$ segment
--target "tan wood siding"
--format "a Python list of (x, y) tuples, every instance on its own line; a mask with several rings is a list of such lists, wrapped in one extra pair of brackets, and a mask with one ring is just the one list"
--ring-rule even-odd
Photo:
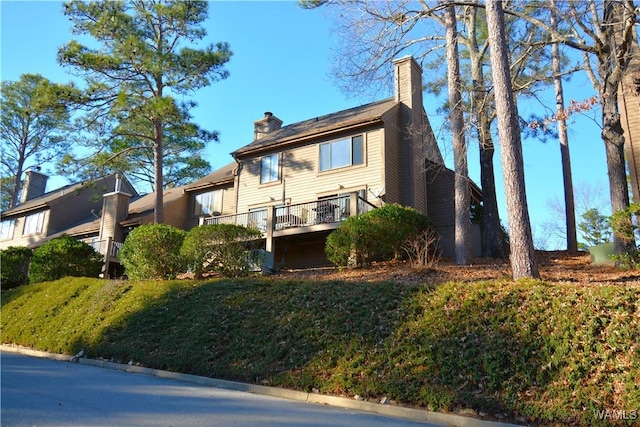
[[(240, 174), (238, 193), (238, 212), (244, 212), (252, 208), (285, 202), (295, 204), (314, 200), (318, 197), (331, 194), (338, 194), (359, 189), (380, 189), (383, 185), (383, 155), (382, 144), (384, 133), (380, 127), (363, 132), (354, 132), (320, 140), (315, 143), (287, 149), (281, 153), (280, 164), (280, 179), (277, 183), (260, 184), (260, 157), (245, 161)], [(363, 135), (364, 153), (364, 164), (322, 172), (318, 172), (319, 154), (319, 144), (348, 136)]]
[(46, 209), (44, 214), (42, 230), (42, 233), (23, 235), (24, 226), (25, 226), (26, 217), (40, 211), (32, 211), (27, 214), (14, 219), (14, 227), (13, 238), (9, 240), (4, 240), (0, 242), (0, 249), (5, 249), (10, 246), (25, 247), (36, 247), (44, 241), (47, 236), (47, 231), (49, 227), (50, 217), (50, 210)]
[(385, 193), (384, 199), (386, 203), (401, 203), (401, 190), (400, 175), (401, 171), (400, 152), (401, 134), (398, 125), (398, 112), (396, 108), (388, 112), (382, 117), (385, 124), (384, 153), (384, 171)]
[(170, 204), (165, 206), (164, 212), (165, 218), (164, 223), (175, 227), (183, 230), (187, 229), (188, 223), (188, 219), (191, 215), (185, 215), (189, 205), (188, 201), (189, 197), (185, 194)]
[(640, 49), (636, 42), (631, 45), (631, 58), (627, 72), (623, 79), (618, 92), (618, 98), (621, 116), (621, 121), (624, 131), (626, 154), (630, 172), (632, 190), (634, 202), (640, 203), (640, 94), (634, 80), (634, 76), (640, 76)]

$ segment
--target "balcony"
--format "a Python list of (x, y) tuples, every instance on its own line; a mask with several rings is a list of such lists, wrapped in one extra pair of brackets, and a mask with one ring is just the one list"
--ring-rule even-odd
[(110, 238), (105, 240), (101, 240), (86, 242), (93, 247), (95, 251), (105, 256), (105, 261), (118, 261), (118, 254), (123, 245), (123, 242), (117, 242)]
[(376, 207), (361, 197), (356, 191), (350, 194), (308, 202), (279, 206), (273, 206), (263, 209), (249, 212), (211, 217), (202, 219), (201, 225), (212, 224), (233, 224), (258, 229), (266, 235), (272, 235), (273, 237), (334, 229), (350, 216), (361, 214)]

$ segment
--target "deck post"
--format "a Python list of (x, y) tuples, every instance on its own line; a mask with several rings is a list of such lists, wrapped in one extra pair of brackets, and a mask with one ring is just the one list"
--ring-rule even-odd
[(359, 206), (358, 199), (359, 193), (356, 191), (350, 193), (350, 201), (349, 212), (349, 216), (355, 216), (359, 214), (358, 209), (358, 204)]
[(275, 259), (275, 243), (273, 235), (275, 220), (275, 206), (269, 206), (267, 210), (266, 232), (265, 237), (265, 259), (262, 268), (263, 272), (273, 272), (275, 267), (274, 263)]
[(111, 278), (109, 276), (110, 265), (111, 259), (111, 250), (113, 241), (113, 237), (107, 237), (103, 242), (105, 247), (101, 247), (101, 251), (104, 256), (104, 263), (102, 271), (103, 278), (107, 279)]

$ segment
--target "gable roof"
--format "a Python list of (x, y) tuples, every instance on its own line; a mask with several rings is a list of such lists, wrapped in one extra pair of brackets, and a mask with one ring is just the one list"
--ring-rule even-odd
[(200, 189), (228, 183), (233, 183), (234, 179), (234, 172), (238, 165), (236, 162), (232, 162), (216, 170), (202, 178), (194, 182), (183, 187), (185, 192), (196, 191)]
[(233, 152), (233, 157), (239, 157), (302, 141), (308, 139), (336, 132), (380, 122), (383, 115), (398, 104), (393, 98), (375, 102), (349, 109), (291, 124), (270, 132), (265, 136)]
[[(2, 218), (18, 215), (27, 212), (52, 206), (68, 196), (87, 190), (92, 190), (101, 195), (113, 190), (113, 186), (116, 179), (116, 173), (98, 178), (67, 185), (51, 191), (22, 203), (17, 206), (6, 210), (1, 213)], [(135, 196), (137, 193), (131, 184), (124, 178), (123, 178)]]

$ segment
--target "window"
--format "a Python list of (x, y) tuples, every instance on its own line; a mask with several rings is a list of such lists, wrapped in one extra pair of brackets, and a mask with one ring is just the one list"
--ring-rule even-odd
[(362, 135), (321, 144), (320, 145), (320, 171), (330, 170), (363, 163), (363, 138)]
[(13, 238), (15, 222), (15, 220), (11, 219), (10, 220), (6, 220), (1, 222), (0, 229), (0, 240), (9, 240)]
[(195, 206), (194, 213), (196, 216), (200, 216), (220, 214), (223, 208), (223, 190), (216, 190), (210, 192), (199, 194), (195, 196)]
[(277, 154), (268, 156), (261, 158), (261, 175), (260, 180), (261, 184), (267, 183), (274, 182), (279, 180), (279, 155)]
[(42, 233), (45, 212), (42, 211), (34, 214), (29, 215), (25, 218), (25, 222), (23, 231), (23, 235), (38, 234)]

